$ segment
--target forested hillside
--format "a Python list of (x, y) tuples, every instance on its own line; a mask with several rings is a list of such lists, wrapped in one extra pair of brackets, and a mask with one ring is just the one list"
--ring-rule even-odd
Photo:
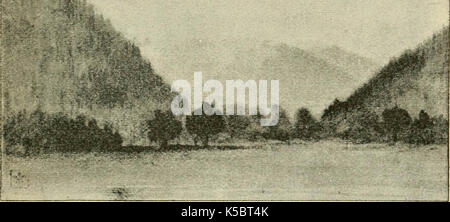
[(401, 56), (393, 59), (386, 65), (371, 79), (365, 84), (354, 92), (347, 100), (343, 101), (335, 100), (324, 112), (322, 119), (325, 128), (339, 131), (348, 128), (353, 117), (364, 115), (367, 117), (369, 112), (380, 117), (384, 109), (390, 109), (397, 107), (405, 110), (410, 114), (412, 118), (417, 118), (422, 109), (431, 116), (449, 120), (448, 119), (448, 49), (449, 45), (448, 38), (449, 29), (446, 27), (437, 33), (414, 49), (405, 51)]
[(111, 123), (125, 134), (135, 135), (129, 131), (140, 122), (140, 117), (149, 115), (149, 111), (166, 106), (166, 102), (170, 101), (170, 87), (164, 83), (162, 78), (153, 71), (151, 63), (142, 57), (139, 48), (116, 31), (110, 23), (100, 15), (95, 13), (93, 7), (84, 0), (4, 0), (2, 5), (3, 17), (3, 28), (2, 45), (4, 56), (2, 67), (4, 85), (5, 113), (8, 115), (22, 110), (31, 111), (38, 109), (47, 112), (62, 112), (71, 116), (75, 116), (82, 113)]

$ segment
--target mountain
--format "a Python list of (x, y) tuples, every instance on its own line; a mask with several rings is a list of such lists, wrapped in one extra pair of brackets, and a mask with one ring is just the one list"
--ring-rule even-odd
[(336, 100), (331, 106), (326, 109), (322, 118), (323, 122), (344, 123), (348, 116), (353, 114), (360, 110), (368, 110), (380, 115), (384, 109), (389, 108), (398, 107), (407, 110), (412, 117), (417, 117), (419, 113), (422, 109), (432, 116), (442, 116), (448, 120), (448, 66), (449, 28), (445, 27), (444, 29), (436, 33), (429, 39), (420, 44), (414, 50), (406, 50), (401, 56), (393, 59), (386, 65), (372, 78), (368, 82), (358, 89), (349, 97), (343, 101)]
[[(330, 51), (326, 54), (315, 52), (284, 44), (269, 42), (260, 42), (246, 39), (209, 40), (203, 39), (189, 39), (183, 42), (169, 43), (152, 49), (151, 57), (155, 68), (162, 76), (172, 81), (179, 79), (193, 80), (193, 72), (202, 70), (204, 81), (208, 79), (215, 79), (220, 81), (241, 79), (246, 80), (280, 80), (280, 99), (281, 105), (292, 116), (298, 108), (303, 107), (310, 108), (314, 114), (319, 115), (335, 97), (346, 98), (359, 86), (360, 78), (356, 73), (364, 69), (364, 76), (371, 70), (375, 70), (374, 65), (367, 59), (348, 53), (348, 58), (340, 60), (332, 55)], [(346, 70), (352, 70), (349, 74)], [(359, 59), (361, 63), (355, 62)]]
[(84, 0), (39, 0), (35, 1), (23, 0), (5, 0), (2, 5), (3, 19), (2, 46), (4, 57), (2, 63), (2, 69), (4, 88), (5, 114), (12, 114), (20, 110), (32, 111), (38, 108), (47, 112), (62, 112), (72, 116), (83, 114), (96, 118), (100, 123), (108, 121), (114, 124), (125, 137), (135, 134), (130, 131), (135, 130), (137, 124), (149, 115), (151, 110), (162, 107), (166, 107), (171, 98), (170, 87), (154, 71), (151, 63), (141, 56), (140, 49), (114, 29), (112, 25), (100, 15), (95, 13), (93, 7)]
[(336, 46), (331, 46), (329, 47), (317, 47), (307, 50), (312, 52), (315, 56), (324, 60), (341, 69), (351, 76), (360, 84), (364, 83), (376, 73), (381, 66), (381, 65), (374, 61), (370, 59), (364, 57), (357, 54), (343, 49)]

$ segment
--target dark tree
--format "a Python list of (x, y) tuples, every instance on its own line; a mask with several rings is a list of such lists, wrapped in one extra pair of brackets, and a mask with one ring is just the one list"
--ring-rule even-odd
[[(218, 134), (222, 132), (226, 129), (226, 123), (223, 115), (219, 115), (215, 114), (211, 115), (207, 115), (203, 112), (202, 115), (195, 115), (195, 110), (192, 115), (186, 117), (186, 126), (187, 130), (190, 134), (194, 136), (194, 140), (201, 139), (203, 146), (207, 147), (211, 137)], [(202, 105), (205, 107), (206, 104)]]
[(279, 118), (278, 124), (274, 126), (267, 126), (267, 130), (265, 130), (265, 136), (263, 136), (267, 139), (272, 139), (282, 141), (287, 141), (291, 138), (292, 132), (293, 131), (292, 126), (286, 111), (280, 107)]
[(432, 127), (433, 123), (429, 115), (423, 110), (421, 110), (419, 114), (419, 119), (418, 117), (417, 123), (418, 127), (424, 129), (424, 128), (428, 128)]
[(433, 130), (433, 125), (434, 125), (432, 120), (427, 113), (423, 110), (421, 110), (419, 114), (419, 118), (414, 121), (410, 128), (408, 141), (409, 143), (418, 144), (423, 144), (421, 145), (429, 144), (433, 143), (435, 140), (435, 133), (437, 137), (437, 135)]
[(318, 122), (316, 120), (311, 114), (309, 110), (305, 108), (300, 108), (296, 113), (295, 119), (296, 121), (294, 127), (294, 137), (307, 140), (314, 139), (319, 128), (318, 126)]
[(153, 119), (147, 121), (148, 137), (152, 142), (159, 142), (161, 148), (166, 148), (169, 141), (176, 138), (181, 134), (182, 128), (182, 123), (176, 119), (171, 111), (166, 111), (156, 110)]
[(398, 141), (398, 135), (408, 129), (412, 121), (412, 120), (409, 114), (406, 110), (399, 108), (397, 106), (391, 109), (385, 109), (382, 114), (384, 124), (386, 132), (390, 135), (394, 143)]

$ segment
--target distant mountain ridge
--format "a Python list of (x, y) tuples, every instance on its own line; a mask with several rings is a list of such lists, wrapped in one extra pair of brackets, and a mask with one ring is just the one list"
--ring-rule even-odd
[(352, 76), (355, 80), (361, 83), (365, 82), (375, 74), (381, 66), (379, 63), (361, 56), (357, 54), (343, 49), (336, 46), (331, 46), (329, 47), (314, 48), (307, 50), (312, 52), (316, 57), (321, 58), (337, 67), (341, 69)]
[[(343, 62), (333, 57), (331, 53), (325, 54), (280, 43), (251, 41), (242, 39), (232, 40), (218, 40), (190, 39), (180, 43), (168, 44), (160, 47), (152, 58), (156, 70), (163, 76), (171, 80), (182, 79), (192, 80), (194, 71), (203, 71), (204, 80), (215, 79), (222, 81), (229, 79), (258, 80), (262, 79), (269, 80), (280, 79), (280, 98), (281, 106), (285, 108), (291, 116), (299, 107), (308, 107), (318, 116), (335, 97), (347, 98), (371, 72), (379, 67), (376, 63), (372, 62), (368, 59), (347, 52), (341, 49), (334, 53), (345, 53), (346, 57), (342, 59), (348, 62)], [(356, 75), (362, 69), (366, 69), (360, 76)], [(355, 61), (348, 61), (347, 57), (351, 57)], [(357, 64), (360, 59), (362, 65)]]

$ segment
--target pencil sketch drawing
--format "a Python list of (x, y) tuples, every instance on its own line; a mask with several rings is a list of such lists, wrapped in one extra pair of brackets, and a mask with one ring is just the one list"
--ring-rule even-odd
[(449, 2), (445, 0), (263, 0), (1, 0), (1, 159), (1, 200), (70, 200), (130, 201), (135, 200), (249, 200), (332, 201), (336, 200), (449, 201), (448, 177), (449, 39)]

